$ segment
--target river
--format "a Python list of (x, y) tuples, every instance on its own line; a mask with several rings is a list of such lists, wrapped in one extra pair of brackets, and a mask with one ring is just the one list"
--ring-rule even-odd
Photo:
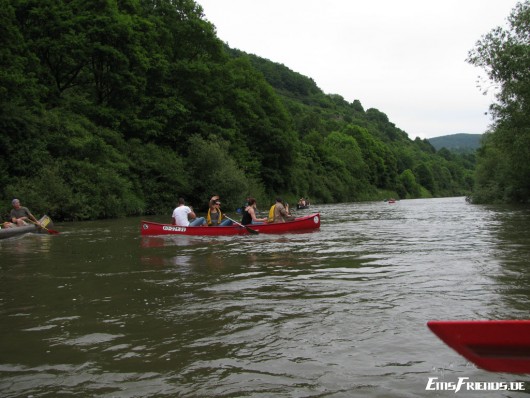
[[(460, 198), (402, 200), (395, 203), (375, 202), (312, 206), (311, 212), (321, 212), (321, 229), (314, 233), (225, 237), (140, 237), (140, 218), (56, 224), (59, 235), (29, 235), (0, 242), (0, 397), (433, 397), (456, 396), (454, 391), (426, 391), (429, 378), (453, 383), (466, 376), (472, 381), (523, 382), (530, 391), (529, 375), (497, 374), (478, 369), (441, 342), (425, 325), (429, 319), (529, 319), (530, 304), (530, 209), (473, 205)], [(517, 397), (525, 393), (460, 391), (457, 395), (488, 397)]]

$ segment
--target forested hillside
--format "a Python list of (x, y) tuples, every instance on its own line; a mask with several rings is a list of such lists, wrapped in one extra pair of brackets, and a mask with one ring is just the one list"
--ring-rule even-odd
[(482, 134), (469, 134), (461, 133), (459, 134), (454, 134), (431, 138), (428, 139), (429, 143), (437, 150), (445, 148), (454, 152), (472, 152), (477, 150), (480, 146)]
[(226, 209), (236, 208), (251, 193), (265, 209), (277, 194), (291, 201), (303, 195), (315, 202), (340, 202), (395, 197), (406, 198), (465, 194), (471, 188), (474, 158), (436, 150), (425, 140), (411, 140), (378, 109), (364, 109), (359, 100), (349, 103), (339, 95), (323, 93), (314, 81), (274, 62), (226, 48), (210, 23), (205, 20), (200, 6), (192, 0), (102, 0), (88, 1), (30, 0), (0, 1), (0, 152), (0, 198), (7, 212), (11, 198), (17, 197), (37, 214), (46, 213), (58, 220), (89, 219), (141, 214), (170, 213), (180, 195), (190, 203), (203, 208), (213, 193), (221, 194)]

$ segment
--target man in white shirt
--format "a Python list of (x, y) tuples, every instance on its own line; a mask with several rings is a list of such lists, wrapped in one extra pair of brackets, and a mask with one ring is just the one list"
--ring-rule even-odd
[[(179, 198), (179, 205), (174, 210), (172, 216), (174, 225), (181, 226), (194, 226), (205, 225), (206, 221), (204, 217), (196, 217), (196, 215), (191, 208), (185, 205), (185, 201), (183, 198)], [(191, 222), (189, 221), (191, 218)]]

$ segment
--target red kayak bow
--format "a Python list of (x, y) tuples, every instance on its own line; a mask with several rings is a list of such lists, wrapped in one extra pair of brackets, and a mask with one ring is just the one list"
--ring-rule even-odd
[(515, 373), (530, 373), (530, 320), (481, 320), (477, 321), (430, 321), (426, 324), (439, 338), (461, 355), (479, 367), (489, 371)]

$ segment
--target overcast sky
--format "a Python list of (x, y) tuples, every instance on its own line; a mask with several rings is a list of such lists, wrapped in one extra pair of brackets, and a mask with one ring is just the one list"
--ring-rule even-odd
[(204, 9), (205, 17), (216, 26), (218, 37), (232, 47), (282, 64), (295, 71), (312, 78), (325, 93), (342, 95), (349, 103), (358, 98), (365, 109), (376, 108), (386, 114), (397, 127), (407, 132), (410, 138), (428, 138), (457, 133), (483, 134), (491, 123), (488, 108), (493, 99), (491, 94), (484, 96), (476, 83), (478, 76), (484, 76), (484, 71), (465, 62), (468, 53), (479, 39), (496, 27), (506, 25), (506, 19), (518, 1), (512, 0), (448, 0), (440, 1), (416, 0), (196, 0)]

